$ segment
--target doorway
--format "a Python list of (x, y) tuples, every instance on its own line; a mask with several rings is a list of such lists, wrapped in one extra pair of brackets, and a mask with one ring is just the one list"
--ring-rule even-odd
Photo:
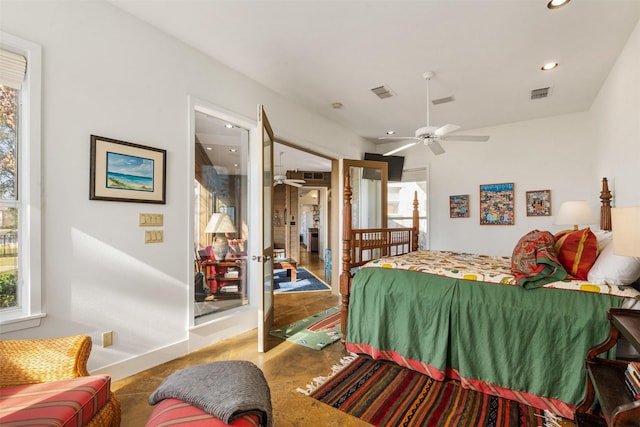
[(274, 167), (276, 175), (282, 176), (295, 185), (279, 184), (274, 185), (274, 246), (277, 258), (289, 258), (295, 260), (299, 267), (303, 267), (331, 286), (331, 257), (327, 258), (326, 254), (330, 247), (332, 170), (334, 161), (321, 155), (282, 141), (276, 140), (274, 147)]

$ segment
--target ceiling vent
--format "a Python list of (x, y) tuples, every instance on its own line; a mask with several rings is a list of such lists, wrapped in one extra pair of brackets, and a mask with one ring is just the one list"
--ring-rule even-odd
[(532, 90), (531, 93), (531, 100), (539, 99), (548, 97), (550, 94), (550, 87), (544, 87), (546, 88), (541, 88)]
[(385, 85), (374, 88), (370, 90), (381, 99), (383, 99), (391, 97), (394, 95), (390, 88), (386, 87)]
[(436, 99), (432, 100), (432, 104), (436, 105), (450, 102), (455, 101), (455, 97), (453, 96), (448, 96), (450, 97), (439, 98), (441, 99)]

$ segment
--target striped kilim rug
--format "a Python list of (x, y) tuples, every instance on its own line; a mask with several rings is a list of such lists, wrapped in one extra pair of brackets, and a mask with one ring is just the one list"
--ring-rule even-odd
[(467, 426), (471, 427), (488, 426), (502, 427), (513, 426), (545, 426), (545, 415), (543, 411), (509, 400), (462, 388), (457, 381), (438, 381), (412, 370), (401, 367), (391, 362), (372, 360), (368, 358), (354, 356), (342, 361), (344, 366), (336, 367), (329, 378), (316, 378), (316, 385), (308, 385), (306, 390), (298, 390), (318, 400), (376, 426)]

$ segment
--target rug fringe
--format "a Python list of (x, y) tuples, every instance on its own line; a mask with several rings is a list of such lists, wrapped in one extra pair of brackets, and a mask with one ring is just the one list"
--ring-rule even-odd
[(309, 395), (316, 390), (323, 384), (338, 373), (351, 364), (358, 357), (355, 353), (351, 353), (347, 356), (343, 356), (337, 364), (333, 365), (331, 373), (327, 376), (322, 376), (313, 378), (313, 382), (306, 385), (305, 388), (299, 387), (296, 390), (299, 392), (308, 396)]
[(561, 417), (553, 413), (548, 410), (544, 410), (544, 426), (547, 427), (561, 427), (561, 425), (558, 421), (562, 418)]

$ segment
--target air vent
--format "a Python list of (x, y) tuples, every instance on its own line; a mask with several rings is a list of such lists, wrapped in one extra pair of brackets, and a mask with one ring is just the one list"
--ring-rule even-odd
[(548, 97), (550, 94), (550, 87), (544, 87), (546, 88), (541, 88), (532, 90), (531, 93), (531, 100), (539, 99)]
[(394, 94), (391, 90), (391, 89), (383, 85), (372, 89), (370, 90), (381, 99), (392, 97)]
[(432, 103), (435, 105), (451, 102), (456, 100), (455, 99), (454, 96), (448, 96), (450, 97), (439, 98), (441, 99), (436, 99), (432, 100)]

